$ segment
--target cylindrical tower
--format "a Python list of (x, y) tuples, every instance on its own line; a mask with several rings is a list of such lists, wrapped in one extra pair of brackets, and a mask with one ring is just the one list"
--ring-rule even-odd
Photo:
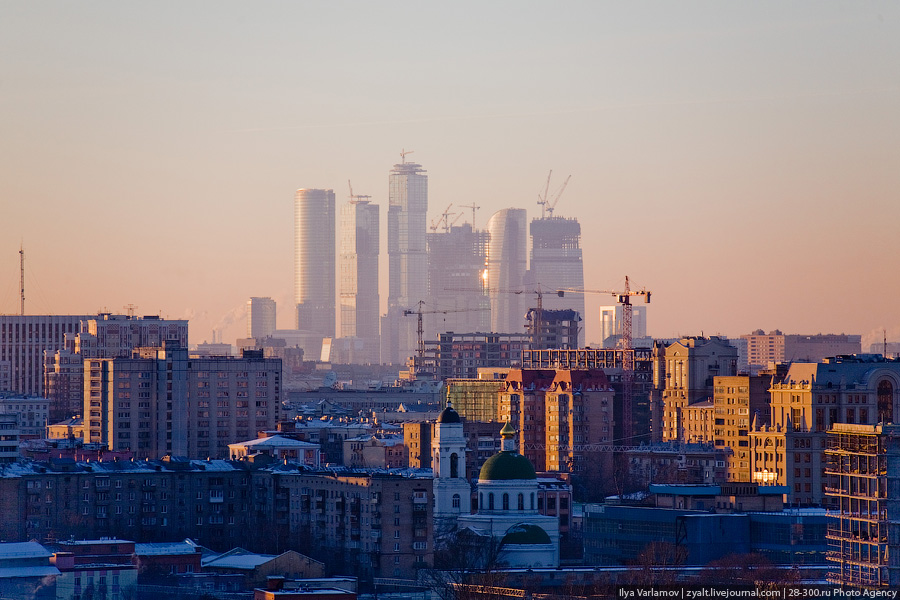
[(336, 253), (335, 234), (335, 196), (333, 190), (317, 189), (298, 189), (295, 198), (295, 246), (295, 302), (297, 306), (297, 328), (330, 337), (334, 337), (336, 316), (335, 307), (335, 257)]

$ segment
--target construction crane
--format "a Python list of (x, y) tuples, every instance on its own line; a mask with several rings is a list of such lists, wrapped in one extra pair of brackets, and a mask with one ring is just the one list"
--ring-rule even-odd
[(550, 182), (552, 174), (552, 169), (548, 175), (548, 176), (543, 194), (538, 195), (539, 199), (537, 202), (542, 208), (542, 214), (541, 218), (552, 217), (556, 205), (564, 191), (572, 175), (568, 176), (560, 188), (553, 194), (553, 198), (551, 199), (549, 194)]
[(537, 303), (533, 325), (532, 342), (532, 348), (537, 349), (542, 348), (541, 342), (542, 334), (543, 298), (543, 292), (539, 283), (534, 290), (520, 289), (472, 288), (444, 288), (448, 291), (465, 291), (487, 293), (491, 294), (495, 293), (502, 294), (513, 294), (520, 295), (524, 293), (532, 293), (536, 295)]
[(452, 203), (450, 203), (445, 210), (438, 219), (432, 221), (429, 227), (434, 234), (443, 222), (445, 231), (449, 231), (449, 226), (448, 221), (450, 216), (456, 214), (449, 212), (451, 207), (452, 207)]
[(408, 155), (415, 152), (413, 151), (405, 151), (405, 149), (401, 149), (401, 150), (400, 154), (402, 159), (402, 163), (406, 163), (405, 159), (407, 155)]
[(369, 195), (354, 195), (351, 182), (348, 178), (348, 183), (350, 194), (350, 203), (356, 203), (363, 200), (367, 200), (372, 197)]
[(423, 315), (428, 314), (443, 314), (467, 312), (477, 312), (487, 310), (478, 308), (470, 309), (447, 309), (423, 310), (425, 302), (421, 300), (418, 303), (418, 310), (406, 309), (402, 312), (404, 316), (408, 316), (417, 315), (417, 352), (420, 364), (422, 363), (425, 348), (424, 343), (424, 338)]
[(632, 292), (629, 279), (626, 275), (624, 291), (569, 289), (561, 289), (557, 291), (558, 297), (564, 297), (566, 292), (583, 294), (587, 293), (608, 294), (616, 297), (616, 302), (622, 305), (622, 330), (617, 345), (623, 352), (623, 387), (622, 391), (623, 401), (623, 438), (630, 441), (633, 436), (632, 404), (634, 368), (632, 346), (632, 307), (631, 298), (635, 296), (642, 296), (646, 304), (650, 302), (651, 292), (643, 288)]
[(460, 208), (470, 208), (472, 211), (472, 227), (474, 231), (475, 225), (475, 211), (481, 208), (481, 207), (474, 204), (474, 201), (472, 205), (461, 205)]

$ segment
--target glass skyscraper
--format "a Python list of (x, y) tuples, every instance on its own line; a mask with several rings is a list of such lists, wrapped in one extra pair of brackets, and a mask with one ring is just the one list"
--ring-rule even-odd
[(294, 242), (295, 290), (295, 301), (297, 309), (297, 328), (326, 337), (333, 337), (335, 333), (336, 310), (335, 303), (335, 257), (336, 253), (335, 234), (335, 195), (332, 189), (300, 189), (296, 191), (294, 219), (295, 231)]
[(340, 291), (340, 337), (345, 338), (355, 338), (351, 347), (355, 350), (348, 359), (354, 363), (379, 362), (379, 298), (378, 281), (379, 233), (379, 206), (364, 200), (351, 199), (341, 210)]
[(388, 311), (382, 326), (382, 362), (398, 364), (403, 362), (414, 353), (416, 346), (416, 319), (403, 315), (403, 310), (418, 310), (418, 302), (425, 300), (428, 289), (428, 262), (426, 242), (426, 216), (428, 204), (428, 181), (426, 172), (421, 165), (405, 161), (392, 167), (389, 178), (388, 245), (389, 274)]
[[(525, 209), (510, 208), (497, 211), (488, 222), (488, 231), (491, 237), (488, 246), (486, 287), (488, 288), (491, 302), (491, 331), (498, 333), (524, 333), (525, 319), (525, 311), (521, 297), (530, 294), (531, 290), (523, 289), (523, 281), (526, 273), (528, 244)], [(521, 293), (510, 293), (521, 290)]]

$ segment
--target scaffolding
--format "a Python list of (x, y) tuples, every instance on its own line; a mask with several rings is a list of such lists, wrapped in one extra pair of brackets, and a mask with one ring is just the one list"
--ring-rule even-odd
[(895, 555), (896, 547), (888, 549), (900, 539), (900, 498), (897, 493), (900, 488), (900, 426), (836, 424), (826, 437), (825, 460), (825, 474), (829, 521), (827, 529), (828, 560), (835, 564), (828, 577), (830, 583), (867, 588), (879, 588), (897, 585), (900, 581), (900, 562)]

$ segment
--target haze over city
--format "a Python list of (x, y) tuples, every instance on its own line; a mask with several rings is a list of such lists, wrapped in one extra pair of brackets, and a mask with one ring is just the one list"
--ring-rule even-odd
[[(429, 221), (452, 204), (476, 204), (479, 229), (496, 210), (514, 206), (539, 217), (538, 197), (552, 168), (551, 193), (571, 174), (555, 213), (581, 221), (586, 289), (619, 289), (627, 276), (654, 292), (647, 333), (658, 338), (701, 333), (737, 336), (755, 329), (863, 334), (863, 349), (883, 336), (900, 340), (897, 269), (900, 174), (900, 6), (886, 2), (842, 3), (512, 3), (185, 3), (154, 5), (97, 2), (89, 4), (7, 3), (0, 5), (0, 193), (0, 313), (19, 312), (19, 245), (26, 251), (27, 314), (85, 314), (137, 305), (137, 312), (190, 320), (191, 341), (233, 340), (245, 334), (244, 307), (249, 296), (271, 296), (279, 303), (278, 327), (293, 327), (293, 197), (297, 188), (332, 188), (341, 204), (349, 197), (348, 183), (386, 210), (388, 173), (404, 148), (429, 172)], [(587, 299), (587, 341), (597, 341), (597, 307), (608, 299), (590, 295)], [(382, 305), (387, 297), (385, 235), (382, 230)]]

